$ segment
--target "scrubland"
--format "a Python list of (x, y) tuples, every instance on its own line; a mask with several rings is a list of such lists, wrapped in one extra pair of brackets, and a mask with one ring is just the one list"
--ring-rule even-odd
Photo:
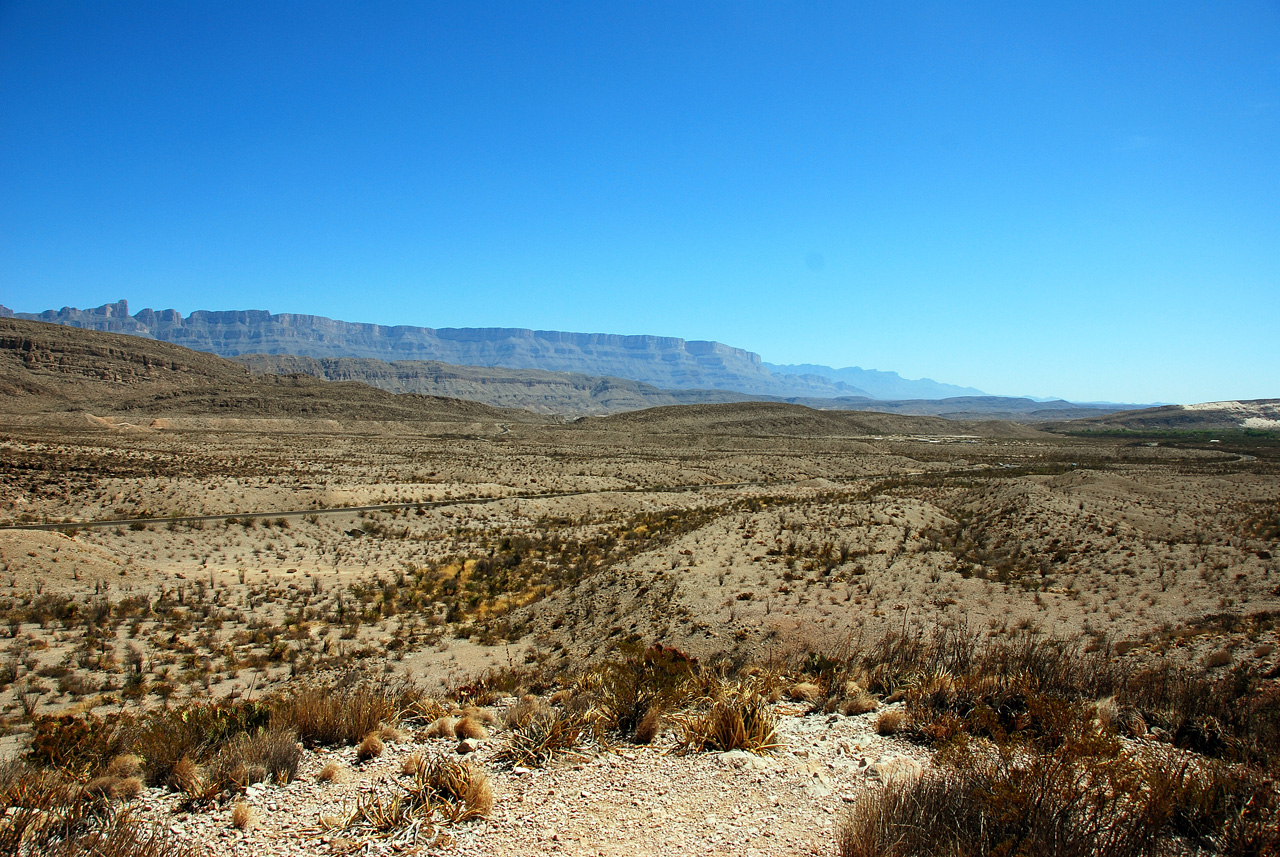
[[(1276, 853), (1280, 580), (1280, 443), (1057, 435), (1006, 425), (900, 424), (901, 431), (843, 431), (742, 407), (552, 425), (544, 423), (424, 424), (192, 417), (121, 421), (62, 414), (12, 419), (0, 427), (0, 543), (0, 706), (11, 764), (0, 778), (10, 806), (0, 838), (20, 853), (349, 853), (415, 847), (473, 853), (654, 851), (634, 816), (679, 832), (682, 851), (863, 854)], [(654, 785), (629, 799), (597, 792), (615, 769)], [(710, 812), (724, 823), (692, 827), (700, 804), (722, 806), (725, 781), (757, 797)]]

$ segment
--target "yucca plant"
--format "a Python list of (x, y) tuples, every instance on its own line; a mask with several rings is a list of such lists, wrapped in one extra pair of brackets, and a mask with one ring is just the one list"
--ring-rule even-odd
[(714, 702), (706, 713), (676, 718), (682, 733), (680, 746), (683, 751), (719, 751), (742, 750), (760, 754), (771, 752), (781, 746), (776, 737), (776, 720), (766, 701), (756, 694), (729, 693)]

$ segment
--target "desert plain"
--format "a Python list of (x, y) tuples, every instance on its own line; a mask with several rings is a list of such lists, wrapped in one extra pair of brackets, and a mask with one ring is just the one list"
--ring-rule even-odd
[[(1280, 442), (1267, 432), (1133, 434), (1073, 426), (822, 411), (774, 403), (687, 405), (577, 420), (410, 396), (343, 403), (342, 386), (305, 378), (204, 399), (141, 358), (94, 357), (116, 392), (82, 395), (109, 383), (80, 370), (65, 372), (80, 393), (48, 396), (66, 361), (37, 366), (31, 382), (11, 383), (0, 427), (0, 700), (6, 755), (23, 756), (48, 725), (267, 700), (355, 675), (439, 701), (441, 718), (470, 706), (487, 727), (466, 753), (492, 777), (493, 810), (420, 842), (351, 823), (350, 810), (416, 766), (407, 758), (455, 754), (454, 739), (391, 717), (376, 759), (351, 746), (306, 748), (297, 777), (248, 782), (194, 809), (178, 782), (150, 782), (131, 810), (182, 847), (224, 853), (660, 853), (653, 830), (673, 837), (672, 853), (834, 853), (840, 816), (865, 790), (885, 790), (896, 768), (929, 767), (930, 747), (878, 722), (929, 675), (892, 687), (863, 678), (847, 695), (832, 685), (833, 667), (891, 638), (963, 637), (980, 646), (1049, 639), (1134, 671), (1171, 663), (1208, 681), (1238, 673), (1276, 679), (1280, 592)], [(674, 709), (642, 746), (624, 731), (531, 763), (503, 751), (518, 706), (546, 706), (593, 669), (629, 656), (634, 666), (674, 650), (678, 662), (755, 680), (778, 725), (771, 745), (756, 753), (689, 753), (688, 713)], [(318, 784), (317, 772), (330, 760), (347, 772)]]

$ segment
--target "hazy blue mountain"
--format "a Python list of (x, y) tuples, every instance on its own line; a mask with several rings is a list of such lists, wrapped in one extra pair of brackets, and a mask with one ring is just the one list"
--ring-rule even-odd
[(938, 399), (956, 397), (987, 396), (982, 391), (972, 388), (937, 382), (927, 378), (915, 380), (903, 378), (895, 372), (863, 369), (859, 367), (835, 368), (813, 364), (779, 365), (765, 362), (764, 367), (776, 375), (793, 375), (818, 376), (860, 388), (874, 399)]
[(434, 328), (353, 323), (319, 316), (251, 310), (194, 312), (185, 317), (177, 311), (144, 309), (131, 316), (126, 300), (91, 309), (64, 308), (37, 313), (16, 313), (17, 318), (55, 323), (73, 327), (141, 336), (231, 358), (248, 354), (291, 355), (316, 358), (370, 358), (385, 361), (433, 361), (455, 365), (531, 369), (627, 379), (669, 390), (720, 390), (762, 396), (821, 398), (928, 399), (981, 394), (976, 390), (924, 380), (911, 382), (892, 372), (812, 366), (770, 366), (754, 353), (717, 342), (654, 336), (636, 336), (504, 328)]

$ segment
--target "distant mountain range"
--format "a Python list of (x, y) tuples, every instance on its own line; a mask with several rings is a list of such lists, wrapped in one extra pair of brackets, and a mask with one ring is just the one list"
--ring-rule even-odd
[(984, 395), (978, 390), (926, 380), (908, 380), (892, 372), (811, 365), (783, 366), (765, 364), (757, 354), (717, 342), (654, 336), (629, 336), (502, 328), (434, 328), (353, 323), (319, 316), (260, 311), (196, 311), (185, 317), (175, 310), (144, 309), (131, 316), (126, 300), (90, 309), (65, 308), (37, 313), (14, 313), (0, 306), (0, 315), (73, 327), (145, 337), (227, 357), (257, 354), (328, 358), (371, 358), (383, 361), (432, 361), (455, 365), (553, 371), (635, 381), (668, 390), (715, 390), (782, 398), (934, 399)]
[[(952, 397), (944, 399), (876, 400), (856, 395), (834, 398), (757, 396), (728, 390), (666, 389), (628, 379), (529, 369), (453, 365), (430, 361), (383, 361), (371, 358), (328, 358), (254, 354), (225, 358), (152, 339), (13, 318), (0, 320), (0, 396), (9, 414), (81, 410), (138, 414), (211, 414), (247, 416), (446, 421), (493, 419), (527, 422), (563, 422), (564, 418), (617, 414), (680, 405), (696, 409), (687, 413), (779, 414), (777, 407), (803, 406), (810, 413), (842, 411), (879, 412), (866, 417), (904, 431), (940, 416), (954, 421), (952, 430), (992, 420), (1073, 427), (1067, 420), (1106, 415), (1116, 409), (1006, 397)], [(1277, 418), (1273, 409), (1245, 414), (1246, 427)], [(821, 417), (822, 425), (854, 426), (872, 423)], [(713, 410), (721, 406), (742, 405), (739, 409)]]
[(974, 388), (941, 383), (926, 378), (917, 380), (904, 379), (895, 372), (863, 369), (859, 367), (837, 368), (814, 364), (778, 365), (764, 362), (764, 367), (776, 375), (818, 376), (868, 391), (875, 391), (873, 398), (884, 399), (939, 399), (956, 397), (987, 396), (983, 392)]

